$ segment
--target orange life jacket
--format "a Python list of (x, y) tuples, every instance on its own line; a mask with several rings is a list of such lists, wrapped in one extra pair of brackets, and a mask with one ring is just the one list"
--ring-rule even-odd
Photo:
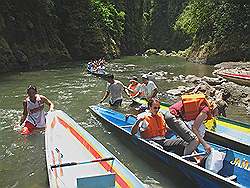
[(204, 105), (208, 107), (210, 111), (211, 112), (206, 115), (208, 115), (207, 120), (214, 118), (212, 116), (211, 110), (212, 111), (211, 107), (204, 94), (193, 94), (191, 95), (184, 95), (180, 98), (182, 98), (183, 108), (183, 112), (182, 116), (184, 120), (188, 121), (193, 120), (195, 120), (197, 116), (198, 116), (201, 111), (201, 105)]
[(148, 138), (152, 138), (158, 136), (162, 136), (164, 137), (166, 133), (166, 129), (164, 116), (160, 113), (159, 112), (155, 115), (149, 115), (151, 114), (145, 115), (144, 119), (146, 122), (147, 120), (148, 126), (146, 130), (141, 132), (141, 137), (146, 139)]
[(132, 96), (132, 97), (136, 95), (138, 92), (139, 91), (135, 91), (135, 90), (139, 83), (138, 83), (135, 85), (130, 84), (128, 87), (130, 89), (134, 91), (134, 92), (129, 95)]

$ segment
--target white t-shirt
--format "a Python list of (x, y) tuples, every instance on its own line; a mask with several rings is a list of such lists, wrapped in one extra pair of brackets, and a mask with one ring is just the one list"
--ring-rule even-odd
[(115, 102), (120, 99), (122, 99), (122, 93), (124, 89), (124, 85), (119, 81), (118, 80), (114, 80), (114, 83), (112, 84), (108, 83), (107, 85), (106, 92), (107, 90), (110, 94), (111, 95), (110, 100), (110, 101), (113, 105), (114, 103)]
[(141, 84), (141, 91), (139, 92), (144, 92), (145, 97), (147, 98), (152, 96), (154, 89), (157, 89), (157, 87), (153, 81), (148, 81), (147, 85), (143, 84)]
[[(41, 99), (39, 94), (36, 94), (36, 101), (33, 103), (28, 96), (26, 99), (27, 105), (28, 116), (27, 114), (26, 120), (33, 124), (35, 126), (39, 128), (45, 127), (46, 121), (45, 117), (45, 113), (43, 109), (44, 104)], [(36, 109), (40, 109), (39, 108), (41, 109), (34, 112), (31, 111), (35, 109)]]
[(105, 67), (103, 66), (99, 66), (98, 69), (98, 73), (100, 74), (104, 74), (105, 72)]

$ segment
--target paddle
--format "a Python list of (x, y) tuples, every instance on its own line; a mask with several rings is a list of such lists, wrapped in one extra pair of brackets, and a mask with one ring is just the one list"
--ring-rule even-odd
[(89, 161), (81, 162), (73, 162), (60, 164), (54, 165), (51, 166), (51, 169), (61, 167), (72, 166), (76, 165), (85, 164), (97, 162), (107, 161), (109, 160), (113, 160), (116, 158), (112, 157), (108, 157), (108, 158), (97, 159)]
[(184, 159), (193, 157), (205, 155), (208, 153), (204, 152), (201, 152), (203, 153), (197, 153), (183, 156), (180, 158)]

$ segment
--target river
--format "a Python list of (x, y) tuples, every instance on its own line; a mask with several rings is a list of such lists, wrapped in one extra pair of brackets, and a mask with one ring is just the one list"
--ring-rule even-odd
[[(5, 187), (12, 188), (16, 187), (25, 188), (29, 187), (40, 188), (48, 187), (44, 141), (44, 129), (28, 137), (17, 134), (20, 127), (16, 126), (18, 124), (22, 110), (22, 102), (26, 94), (25, 88), (30, 84), (35, 84), (38, 88), (39, 93), (48, 97), (55, 104), (55, 108), (62, 110), (72, 117), (98, 140), (134, 173), (144, 183), (149, 187), (187, 187), (190, 183), (172, 169), (162, 165), (145, 154), (140, 152), (135, 148), (124, 140), (120, 140), (119, 135), (113, 130), (109, 129), (101, 124), (88, 110), (88, 106), (99, 102), (104, 93), (106, 85), (105, 81), (88, 74), (82, 70), (82, 65), (75, 65), (77, 66), (66, 68), (51, 68), (47, 70), (43, 70), (27, 72), (11, 73), (0, 75), (0, 154), (0, 183), (1, 187)], [(117, 79), (127, 84), (130, 77), (135, 75), (139, 77), (143, 73), (164, 71), (168, 73), (165, 79), (157, 80), (157, 84), (161, 93), (167, 90), (183, 84), (177, 81), (171, 81), (173, 76), (195, 74), (198, 76), (210, 76), (214, 68), (212, 66), (188, 63), (179, 58), (152, 57), (148, 58), (138, 57), (126, 57), (111, 62), (107, 67), (108, 71), (113, 73)], [(249, 120), (243, 109), (239, 107), (229, 108), (229, 117), (242, 120)], [(121, 109), (124, 113), (133, 110), (129, 107), (130, 101), (126, 98)]]

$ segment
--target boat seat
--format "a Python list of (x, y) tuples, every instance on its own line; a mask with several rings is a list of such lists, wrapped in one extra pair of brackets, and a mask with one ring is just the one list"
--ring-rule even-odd
[(85, 177), (77, 178), (77, 188), (110, 188), (115, 187), (115, 173), (107, 173), (109, 174), (104, 174), (100, 175)]

